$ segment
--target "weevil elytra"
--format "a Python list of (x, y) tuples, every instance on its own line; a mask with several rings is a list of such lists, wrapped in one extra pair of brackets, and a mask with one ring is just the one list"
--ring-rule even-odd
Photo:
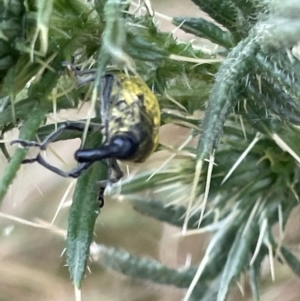
[[(109, 170), (108, 181), (120, 179), (123, 175), (116, 160), (136, 162), (144, 162), (153, 152), (158, 144), (158, 134), (160, 123), (160, 110), (158, 102), (155, 96), (143, 80), (137, 77), (123, 74), (111, 74), (107, 73), (103, 77), (100, 94), (102, 127), (103, 141), (99, 148), (89, 149), (80, 149), (75, 152), (75, 158), (79, 164), (68, 173), (50, 164), (39, 154), (34, 158), (24, 160), (23, 163), (30, 163), (37, 162), (46, 168), (64, 177), (78, 177), (82, 171), (87, 169), (95, 162), (107, 159), (109, 164)], [(41, 150), (45, 150), (49, 144), (53, 141), (66, 129), (71, 129), (80, 131), (84, 131), (84, 126), (77, 123), (66, 122), (66, 123), (53, 132), (41, 142), (23, 140), (19, 139), (12, 141), (12, 144), (18, 143), (24, 147), (37, 147)], [(115, 171), (116, 179), (111, 179), (111, 171)], [(88, 79), (88, 83), (94, 79), (94, 77)]]

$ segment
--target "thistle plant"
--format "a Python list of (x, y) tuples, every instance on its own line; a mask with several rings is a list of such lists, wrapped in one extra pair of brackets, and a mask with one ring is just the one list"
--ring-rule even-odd
[[(146, 14), (139, 16), (129, 11), (130, 3), (118, 0), (96, 0), (92, 3), (78, 0), (26, 1), (0, 1), (1, 13), (0, 90), (1, 101), (0, 122), (2, 136), (14, 127), (20, 127), (20, 138), (32, 140), (37, 136), (41, 140), (53, 130), (54, 126), (44, 124), (47, 114), (55, 110), (76, 108), (82, 93), (94, 104), (96, 88), (76, 87), (74, 78), (66, 73), (62, 63), (74, 58), (79, 68), (92, 65), (97, 69), (95, 87), (106, 69), (112, 68), (133, 73), (143, 78), (156, 94), (160, 102), (162, 124), (173, 123), (190, 129), (190, 137), (176, 150), (170, 148), (170, 157), (162, 167), (126, 177), (105, 191), (116, 198), (122, 196), (141, 212), (156, 219), (179, 227), (186, 233), (211, 232), (211, 238), (203, 258), (198, 265), (175, 270), (147, 258), (139, 258), (109, 246), (97, 245), (92, 250), (99, 263), (128, 276), (187, 289), (184, 300), (226, 300), (230, 288), (244, 273), (248, 274), (254, 300), (260, 300), (259, 286), (262, 261), (268, 257), (288, 265), (300, 277), (300, 261), (281, 241), (286, 224), (299, 199), (299, 152), (297, 146), (300, 120), (299, 85), (300, 55), (296, 45), (300, 40), (299, 1), (259, 0), (240, 1), (236, 0), (192, 0), (196, 5), (217, 23), (187, 16), (179, 16), (172, 19), (173, 24), (198, 37), (205, 38), (220, 46), (215, 54), (209, 54), (196, 48), (192, 44), (176, 41), (171, 33), (163, 33), (156, 27), (148, 0)], [(81, 287), (93, 236), (94, 224), (99, 212), (97, 205), (97, 182), (106, 178), (106, 166), (100, 163), (95, 165), (78, 179), (69, 216), (67, 244), (67, 259), (72, 281), (77, 288)], [(26, 149), (17, 149), (11, 158), (2, 142), (1, 151), (10, 159), (0, 183), (0, 197), (4, 196), (26, 155)], [(98, 132), (87, 135), (87, 146), (96, 148), (101, 138)], [(80, 137), (76, 132), (69, 131), (57, 139), (64, 140)], [(272, 226), (279, 224), (279, 239), (272, 233)], [(195, 118), (195, 111), (204, 111), (204, 118)], [(189, 146), (190, 139), (197, 139), (196, 147)], [(162, 144), (157, 150), (167, 148)], [(82, 122), (91, 122), (89, 117)]]

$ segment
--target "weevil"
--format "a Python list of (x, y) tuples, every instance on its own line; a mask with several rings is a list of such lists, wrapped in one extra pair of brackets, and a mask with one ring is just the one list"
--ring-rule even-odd
[[(40, 153), (34, 158), (25, 159), (22, 163), (30, 163), (37, 162), (48, 169), (63, 177), (72, 177), (77, 178), (83, 171), (87, 169), (96, 161), (108, 160), (109, 169), (108, 181), (118, 181), (123, 175), (116, 160), (134, 162), (139, 163), (145, 161), (154, 151), (158, 144), (158, 135), (160, 123), (160, 109), (157, 99), (151, 90), (141, 78), (124, 74), (114, 74), (106, 73), (102, 79), (101, 89), (99, 90), (101, 105), (101, 129), (103, 137), (102, 143), (99, 148), (87, 149), (78, 149), (74, 155), (78, 163), (77, 167), (68, 172), (62, 170), (52, 165), (45, 160)], [(41, 150), (46, 150), (47, 146), (59, 136), (64, 130), (69, 129), (83, 131), (85, 125), (69, 122), (67, 122), (53, 132), (40, 143), (35, 141), (30, 141), (18, 139), (11, 142), (13, 144), (17, 143), (24, 147), (37, 147)], [(111, 175), (113, 170), (116, 174), (113, 180)], [(103, 198), (103, 190), (101, 190), (99, 199)], [(92, 77), (88, 79), (88, 83), (96, 78)]]

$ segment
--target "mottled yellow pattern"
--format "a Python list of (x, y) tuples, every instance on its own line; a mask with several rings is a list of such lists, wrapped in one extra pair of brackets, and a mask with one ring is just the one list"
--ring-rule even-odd
[(108, 114), (109, 120), (108, 129), (109, 137), (107, 137), (108, 141), (116, 134), (129, 132), (133, 133), (136, 138), (139, 142), (139, 148), (135, 155), (129, 160), (135, 162), (143, 162), (150, 156), (157, 147), (159, 138), (158, 135), (160, 124), (160, 111), (159, 104), (156, 97), (143, 80), (134, 76), (128, 76), (124, 74), (114, 75), (114, 83), (108, 108)]

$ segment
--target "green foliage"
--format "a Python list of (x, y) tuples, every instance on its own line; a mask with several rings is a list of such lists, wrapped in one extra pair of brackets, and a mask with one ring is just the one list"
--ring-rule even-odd
[[(67, 240), (66, 252), (67, 256), (67, 265), (68, 263), (71, 278), (75, 287), (80, 288), (86, 271), (87, 262), (89, 255), (89, 248), (93, 238), (95, 222), (100, 210), (99, 209), (100, 204), (98, 200), (99, 192), (99, 181), (106, 179), (106, 168), (99, 161), (87, 171), (84, 171), (77, 183), (73, 198), (73, 202), (69, 214)], [(97, 147), (101, 142), (101, 137), (100, 133), (95, 133), (90, 136), (86, 144), (90, 148)]]
[[(254, 298), (259, 301), (259, 280), (261, 264), (266, 255), (272, 254), (285, 263), (298, 275), (300, 262), (289, 250), (273, 237), (272, 226), (278, 223), (283, 230), (291, 212), (298, 203), (300, 190), (299, 174), (300, 153), (298, 144), (300, 117), (299, 97), (300, 93), (299, 74), (300, 66), (296, 48), (290, 49), (300, 40), (299, 19), (300, 5), (296, 0), (282, 1), (197, 0), (193, 2), (224, 28), (204, 19), (180, 15), (171, 21), (185, 31), (210, 40), (222, 47), (217, 56), (208, 54), (187, 43), (178, 43), (170, 33), (160, 33), (149, 13), (138, 17), (128, 12), (128, 4), (118, 0), (96, 1), (93, 5), (86, 1), (55, 0), (46, 2), (0, 1), (0, 8), (8, 13), (0, 13), (0, 125), (1, 135), (15, 127), (21, 126), (20, 137), (24, 139), (43, 138), (54, 128), (50, 125), (41, 126), (47, 114), (52, 112), (54, 102), (58, 110), (76, 108), (82, 91), (89, 97), (87, 87), (76, 89), (75, 78), (69, 75), (61, 64), (74, 56), (76, 64), (81, 67), (92, 65), (97, 66), (95, 88), (99, 85), (101, 77), (107, 68), (126, 70), (140, 75), (155, 92), (160, 101), (163, 124), (171, 123), (189, 128), (197, 141), (196, 147), (184, 146), (174, 154), (174, 158), (160, 170), (147, 170), (113, 185), (109, 193), (113, 196), (123, 195), (140, 212), (163, 222), (190, 230), (200, 229), (213, 234), (200, 264), (180, 270), (170, 269), (150, 259), (136, 257), (106, 246), (97, 246), (101, 264), (129, 276), (188, 289), (185, 300), (225, 300), (231, 286), (244, 273), (250, 273), (250, 282)], [(98, 214), (96, 181), (104, 178), (104, 167), (95, 165), (79, 178), (70, 214), (67, 247), (68, 264), (75, 287), (81, 286), (89, 252), (95, 221)], [(19, 148), (12, 157), (0, 182), (0, 195), (2, 199), (13, 180), (27, 151)], [(78, 137), (78, 133), (69, 131), (57, 139), (62, 140)], [(204, 118), (195, 118), (195, 111), (205, 111)], [(8, 156), (4, 143), (0, 149)], [(211, 61), (221, 56), (222, 63)], [(153, 197), (146, 196), (149, 190), (155, 193)], [(89, 133), (87, 138), (93, 140), (93, 134)], [(91, 146), (100, 144), (94, 141)]]
[(8, 71), (15, 63), (18, 58), (19, 54), (16, 46), (18, 39), (22, 37), (23, 33), (22, 22), (25, 11), (25, 7), (23, 1), (13, 0), (8, 1), (1, 1), (0, 4), (0, 62), (0, 80), (2, 81), (4, 76)]
[(210, 41), (226, 48), (231, 48), (234, 44), (230, 35), (230, 31), (224, 31), (218, 26), (213, 23), (201, 18), (187, 18), (173, 17), (173, 24), (178, 26), (186, 32), (191, 33), (197, 36), (209, 39)]

